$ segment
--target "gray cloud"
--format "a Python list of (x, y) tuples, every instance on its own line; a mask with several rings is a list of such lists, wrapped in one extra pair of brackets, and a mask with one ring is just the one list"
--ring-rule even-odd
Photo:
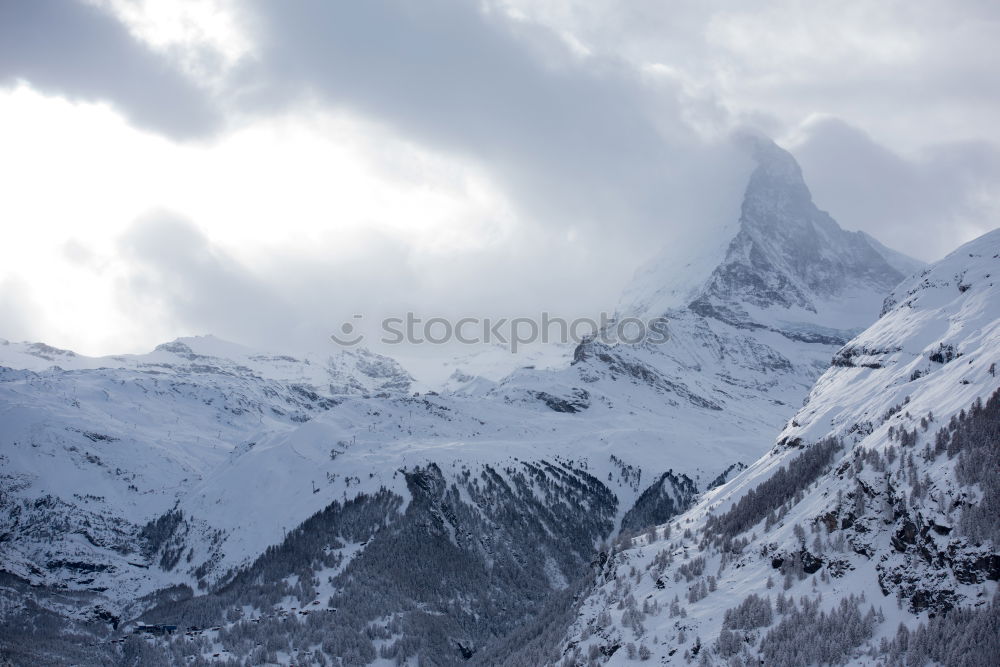
[[(944, 3), (920, 0), (890, 0), (880, 3), (848, 0), (834, 4), (773, 0), (736, 5), (696, 0), (671, 3), (643, 0), (627, 3), (599, 0), (539, 3), (528, 0), (504, 0), (540, 23), (570, 31), (599, 57), (616, 57), (636, 67), (655, 63), (681, 85), (680, 106), (712, 126), (744, 122), (778, 138), (808, 136), (794, 147), (819, 202), (849, 228), (862, 228), (895, 247), (925, 259), (937, 259), (962, 242), (996, 225), (1000, 208), (995, 193), (997, 152), (1000, 145), (1000, 78), (992, 73), (1000, 54), (1000, 4), (971, 0)], [(719, 116), (704, 112), (721, 107), (727, 111)]]
[(0, 280), (0, 320), (3, 324), (3, 330), (0, 336), (16, 341), (32, 338), (39, 330), (39, 323), (43, 317), (37, 305), (27, 295), (29, 288), (25, 281), (17, 277), (8, 277)]
[[(253, 29), (255, 53), (222, 84), (218, 108), (262, 114), (289, 110), (318, 98), (331, 108), (348, 110), (389, 128), (401, 137), (484, 168), (517, 209), (521, 237), (487, 257), (474, 253), (476, 267), (494, 263), (499, 271), (520, 263), (519, 280), (550, 285), (566, 282), (557, 267), (573, 263), (576, 283), (587, 276), (581, 257), (600, 263), (607, 282), (622, 283), (635, 265), (667, 239), (734, 216), (749, 163), (724, 142), (710, 145), (683, 123), (671, 82), (645, 83), (630, 66), (613, 58), (580, 59), (548, 28), (509, 19), (505, 14), (456, 0), (434, 0), (416, 5), (395, 0), (343, 4), (301, 0), (279, 4), (263, 2), (246, 5), (244, 19)], [(125, 112), (134, 123), (178, 138), (219, 129), (212, 99), (170, 67), (170, 63), (135, 41), (111, 15), (88, 5), (44, 0), (27, 6), (3, 4), (3, 77), (24, 78), (41, 89), (86, 99), (107, 99)], [(511, 279), (505, 290), (512, 293), (526, 286)], [(373, 259), (380, 264), (393, 262), (393, 254)], [(495, 282), (481, 285), (484, 292), (496, 292)], [(466, 264), (465, 259), (453, 259), (452, 267)]]
[(104, 101), (113, 104), (135, 125), (181, 139), (205, 136), (220, 128), (221, 119), (208, 95), (174, 67), (169, 60), (153, 52), (134, 39), (120, 22), (103, 10), (81, 2), (60, 0), (0, 0), (0, 85), (11, 85), (23, 79), (41, 91), (86, 101)]
[(727, 147), (706, 145), (681, 121), (675, 93), (643, 84), (635, 70), (611, 58), (579, 60), (552, 31), (534, 24), (513, 21), (500, 11), (486, 12), (480, 4), (454, 0), (431, 0), (417, 4), (395, 0), (348, 3), (298, 0), (284, 3), (256, 2), (254, 8), (258, 56), (242, 74), (252, 85), (240, 103), (270, 108), (308, 94), (380, 121), (406, 137), (485, 165), (511, 193), (527, 215), (551, 224), (600, 224), (630, 232), (671, 219), (688, 221), (717, 215), (707, 184), (727, 185), (736, 157)]
[(497, 248), (468, 252), (445, 261), (432, 257), (421, 257), (396, 239), (372, 235), (350, 261), (324, 262), (321, 251), (309, 255), (272, 253), (265, 262), (251, 265), (238, 260), (221, 245), (210, 240), (196, 224), (168, 211), (157, 211), (138, 219), (119, 241), (118, 258), (124, 277), (118, 284), (118, 297), (127, 313), (149, 320), (159, 340), (182, 334), (209, 333), (268, 349), (313, 350), (328, 345), (327, 335), (356, 313), (364, 316), (363, 328), (376, 339), (381, 318), (413, 311), (418, 317), (504, 317), (535, 316), (544, 310), (560, 316), (594, 315), (597, 309), (614, 305), (620, 286), (592, 268), (599, 264), (610, 273), (627, 275), (632, 269), (631, 261), (598, 256), (589, 245), (560, 246), (559, 239), (512, 240)]
[(700, 140), (680, 119), (668, 90), (650, 90), (628, 68), (612, 60), (580, 61), (550, 31), (484, 13), (467, 3), (438, 0), (418, 5), (392, 1), (357, 3), (304, 2), (256, 5), (257, 55), (232, 80), (247, 83), (246, 93), (234, 93), (237, 106), (265, 114), (316, 98), (380, 122), (400, 135), (485, 168), (519, 209), (518, 233), (485, 248), (437, 258), (425, 256), (395, 239), (372, 237), (353, 261), (323, 262), (272, 253), (265, 266), (243, 267), (210, 242), (190, 223), (162, 217), (138, 222), (125, 241), (132, 279), (125, 292), (145, 295), (186, 327), (272, 346), (321, 341), (342, 320), (359, 311), (374, 319), (413, 310), (428, 316), (523, 316), (547, 310), (571, 317), (614, 307), (620, 288), (641, 261), (670, 238), (700, 234), (714, 222), (734, 220), (750, 161), (728, 144), (711, 145)]
[[(353, 311), (379, 316), (413, 309), (439, 315), (522, 315), (557, 306), (561, 315), (576, 316), (611, 307), (632, 270), (663, 243), (710, 232), (718, 222), (736, 220), (749, 163), (726, 142), (704, 139), (745, 123), (775, 136), (800, 136), (795, 150), (818, 201), (848, 228), (864, 229), (894, 248), (931, 260), (993, 225), (998, 201), (991, 185), (1000, 173), (993, 122), (1000, 94), (983, 58), (973, 56), (998, 18), (986, 3), (949, 20), (927, 4), (900, 20), (898, 34), (852, 3), (832, 34), (861, 37), (840, 55), (826, 53), (813, 32), (826, 27), (800, 3), (763, 3), (759, 10), (776, 20), (737, 26), (751, 31), (726, 43), (719, 30), (734, 12), (707, 2), (522, 3), (527, 20), (514, 19), (493, 0), (482, 4), (457, 0), (336, 2), (255, 0), (239, 7), (255, 48), (209, 95), (174, 68), (169, 59), (138, 44), (110, 14), (80, 3), (0, 1), (0, 84), (23, 78), (42, 90), (81, 99), (110, 101), (138, 125), (177, 138), (212, 135), (230, 119), (246, 120), (314, 105), (362, 116), (388, 133), (485, 171), (515, 209), (517, 232), (483, 249), (429, 258), (398, 239), (371, 235), (349, 261), (322, 261), (322, 247), (298, 254), (271, 252), (265, 262), (246, 266), (198, 229), (213, 224), (160, 213), (137, 222), (118, 248), (128, 270), (120, 295), (138, 312), (151, 305), (173, 326), (280, 348), (292, 340), (313, 345)], [(567, 46), (567, 32), (591, 49), (585, 56)], [(813, 114), (828, 119), (801, 126)]]
[(235, 339), (246, 339), (247, 335), (268, 338), (268, 333), (290, 321), (293, 314), (287, 304), (273, 288), (265, 284), (232, 257), (214, 245), (191, 223), (169, 212), (156, 212), (139, 219), (120, 241), (121, 258), (128, 263), (127, 279), (120, 286), (121, 296), (130, 312), (150, 316), (165, 315), (181, 329), (191, 332), (218, 332), (220, 336), (235, 335)]
[(1000, 198), (993, 189), (1000, 180), (1000, 150), (987, 142), (963, 142), (929, 146), (916, 157), (901, 156), (879, 144), (864, 132), (835, 118), (809, 124), (805, 140), (795, 150), (818, 205), (825, 208), (847, 228), (865, 230), (896, 249), (927, 261), (937, 260), (957, 245), (995, 228), (1000, 217)]

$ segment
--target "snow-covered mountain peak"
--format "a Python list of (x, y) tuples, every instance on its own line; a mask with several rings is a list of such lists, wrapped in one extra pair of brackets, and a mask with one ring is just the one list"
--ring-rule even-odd
[(800, 166), (791, 154), (767, 138), (756, 138), (752, 141), (750, 152), (757, 165), (751, 174), (746, 192), (747, 198), (763, 199), (769, 197), (772, 205), (780, 205), (788, 203), (805, 204), (811, 203), (812, 198), (803, 176)]
[[(362, 347), (347, 349), (334, 347), (329, 351), (295, 356), (266, 352), (209, 335), (180, 338), (158, 345), (149, 353), (91, 357), (41, 343), (20, 342), (0, 345), (0, 367), (45, 374), (74, 382), (85, 381), (99, 371), (108, 377), (161, 378), (203, 386), (221, 387), (226, 393), (238, 386), (241, 393), (247, 386), (275, 383), (305, 398), (307, 403), (323, 402), (349, 395), (364, 396), (408, 394), (415, 380), (397, 360)], [(59, 376), (63, 371), (92, 374)]]
[(179, 337), (169, 342), (157, 345), (154, 351), (161, 351), (184, 355), (194, 355), (206, 357), (227, 358), (236, 358), (253, 354), (253, 350), (243, 345), (222, 339), (210, 334), (203, 335)]
[(830, 215), (815, 206), (799, 165), (791, 154), (766, 138), (751, 138), (747, 147), (757, 164), (748, 180), (738, 220), (704, 238), (678, 240), (638, 271), (618, 307), (619, 317), (653, 317), (684, 309), (746, 329), (770, 329), (796, 339), (819, 340), (842, 344), (876, 317), (883, 295), (905, 276), (923, 264), (891, 250), (864, 233), (844, 231)]
[(773, 143), (760, 140), (753, 152), (758, 162), (747, 187), (741, 211), (739, 230), (729, 245), (725, 257), (689, 305), (695, 312), (745, 328), (770, 328), (793, 338), (803, 336), (845, 341), (875, 317), (881, 297), (904, 277), (862, 233), (843, 231), (830, 215), (815, 206), (794, 157)]

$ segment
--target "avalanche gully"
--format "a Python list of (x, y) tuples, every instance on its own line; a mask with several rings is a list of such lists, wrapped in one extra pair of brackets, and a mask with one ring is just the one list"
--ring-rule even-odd
[(463, 366), (440, 391), (414, 392), (415, 379), (395, 360), (361, 349), (301, 357), (265, 353), (209, 337), (180, 338), (143, 355), (89, 358), (39, 343), (0, 343), (0, 655), (16, 664), (90, 664), (579, 665), (654, 659), (661, 664), (975, 664), (996, 633), (997, 529), (997, 404), (1000, 302), (990, 276), (1000, 271), (1000, 233), (993, 231), (929, 268), (845, 229), (815, 206), (793, 156), (762, 140), (738, 218), (699, 247), (672, 247), (639, 271), (618, 306), (618, 317), (666, 317), (670, 339), (664, 344), (612, 345), (586, 340), (550, 368), (521, 368), (494, 382)]

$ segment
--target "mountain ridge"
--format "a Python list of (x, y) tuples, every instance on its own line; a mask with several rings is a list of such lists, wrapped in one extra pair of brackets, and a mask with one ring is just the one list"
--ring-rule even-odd
[[(885, 297), (868, 278), (821, 300), (803, 277), (777, 283), (791, 288), (767, 304), (743, 302), (745, 291), (720, 292), (726, 281), (709, 284), (714, 305), (743, 313), (733, 319), (682, 305), (667, 310), (668, 341), (630, 345), (584, 341), (564, 365), (519, 369), (493, 383), (453, 372), (450, 391), (415, 393), (411, 376), (395, 361), (360, 349), (314, 358), (260, 353), (209, 337), (178, 339), (147, 354), (93, 359), (29, 344), (0, 345), (0, 438), (5, 443), (2, 553), (18, 589), (35, 584), (34, 605), (59, 611), (66, 623), (90, 623), (92, 637), (117, 638), (141, 621), (219, 627), (202, 636), (247, 656), (250, 649), (232, 638), (259, 632), (284, 638), (254, 659), (289, 662), (293, 646), (314, 656), (350, 655), (354, 661), (431, 659), (450, 665), (510, 654), (509, 640), (538, 620), (559, 624), (602, 542), (666, 520), (694, 504), (698, 495), (732, 477), (765, 451), (843, 344), (842, 309), (857, 322), (874, 319)], [(752, 202), (745, 206), (755, 217), (739, 223), (767, 227), (769, 211), (794, 218), (808, 193), (792, 157), (775, 146), (774, 166), (764, 167), (751, 193), (788, 184), (791, 213)], [(871, 246), (828, 221), (844, 255), (895, 272)], [(65, 609), (48, 597), (62, 585), (93, 598)], [(780, 260), (782, 239), (755, 240), (748, 231), (746, 238)], [(744, 261), (730, 243), (712, 270)], [(740, 265), (766, 284), (774, 263)], [(784, 305), (797, 294), (815, 298), (814, 311)], [(352, 613), (294, 621), (313, 606), (328, 616), (335, 607)], [(166, 642), (159, 647), (198, 660), (182, 643)], [(398, 565), (416, 552), (418, 580)], [(437, 560), (456, 564), (452, 574), (427, 566)], [(775, 222), (814, 230), (814, 222), (783, 219)]]
[[(694, 259), (709, 258), (701, 267), (693, 266), (688, 250), (668, 251), (645, 266), (626, 290), (626, 302), (619, 305), (620, 317), (653, 317), (684, 309), (743, 328), (767, 328), (798, 339), (811, 329), (815, 338), (843, 344), (877, 313), (877, 305), (867, 294), (884, 294), (906, 276), (902, 269), (920, 268), (922, 263), (890, 250), (864, 233), (843, 231), (829, 215), (816, 207), (798, 165), (791, 154), (765, 138), (753, 138), (749, 147), (757, 164), (747, 185), (737, 227), (726, 231), (732, 235), (726, 246), (717, 242), (693, 253)], [(685, 278), (677, 285), (655, 270), (656, 262), (670, 264), (674, 255), (686, 256)]]

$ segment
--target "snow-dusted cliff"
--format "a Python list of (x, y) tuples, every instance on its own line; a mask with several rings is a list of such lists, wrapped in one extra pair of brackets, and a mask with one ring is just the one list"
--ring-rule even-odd
[(661, 664), (828, 664), (926, 664), (989, 664), (995, 655), (1000, 548), (997, 517), (1000, 495), (996, 480), (1000, 436), (1000, 381), (996, 374), (1000, 352), (1000, 231), (993, 231), (904, 281), (886, 298), (881, 318), (839, 351), (798, 412), (782, 430), (770, 452), (726, 484), (704, 495), (694, 508), (616, 549), (605, 561), (562, 649), (568, 665), (589, 662), (621, 664), (650, 656)]

